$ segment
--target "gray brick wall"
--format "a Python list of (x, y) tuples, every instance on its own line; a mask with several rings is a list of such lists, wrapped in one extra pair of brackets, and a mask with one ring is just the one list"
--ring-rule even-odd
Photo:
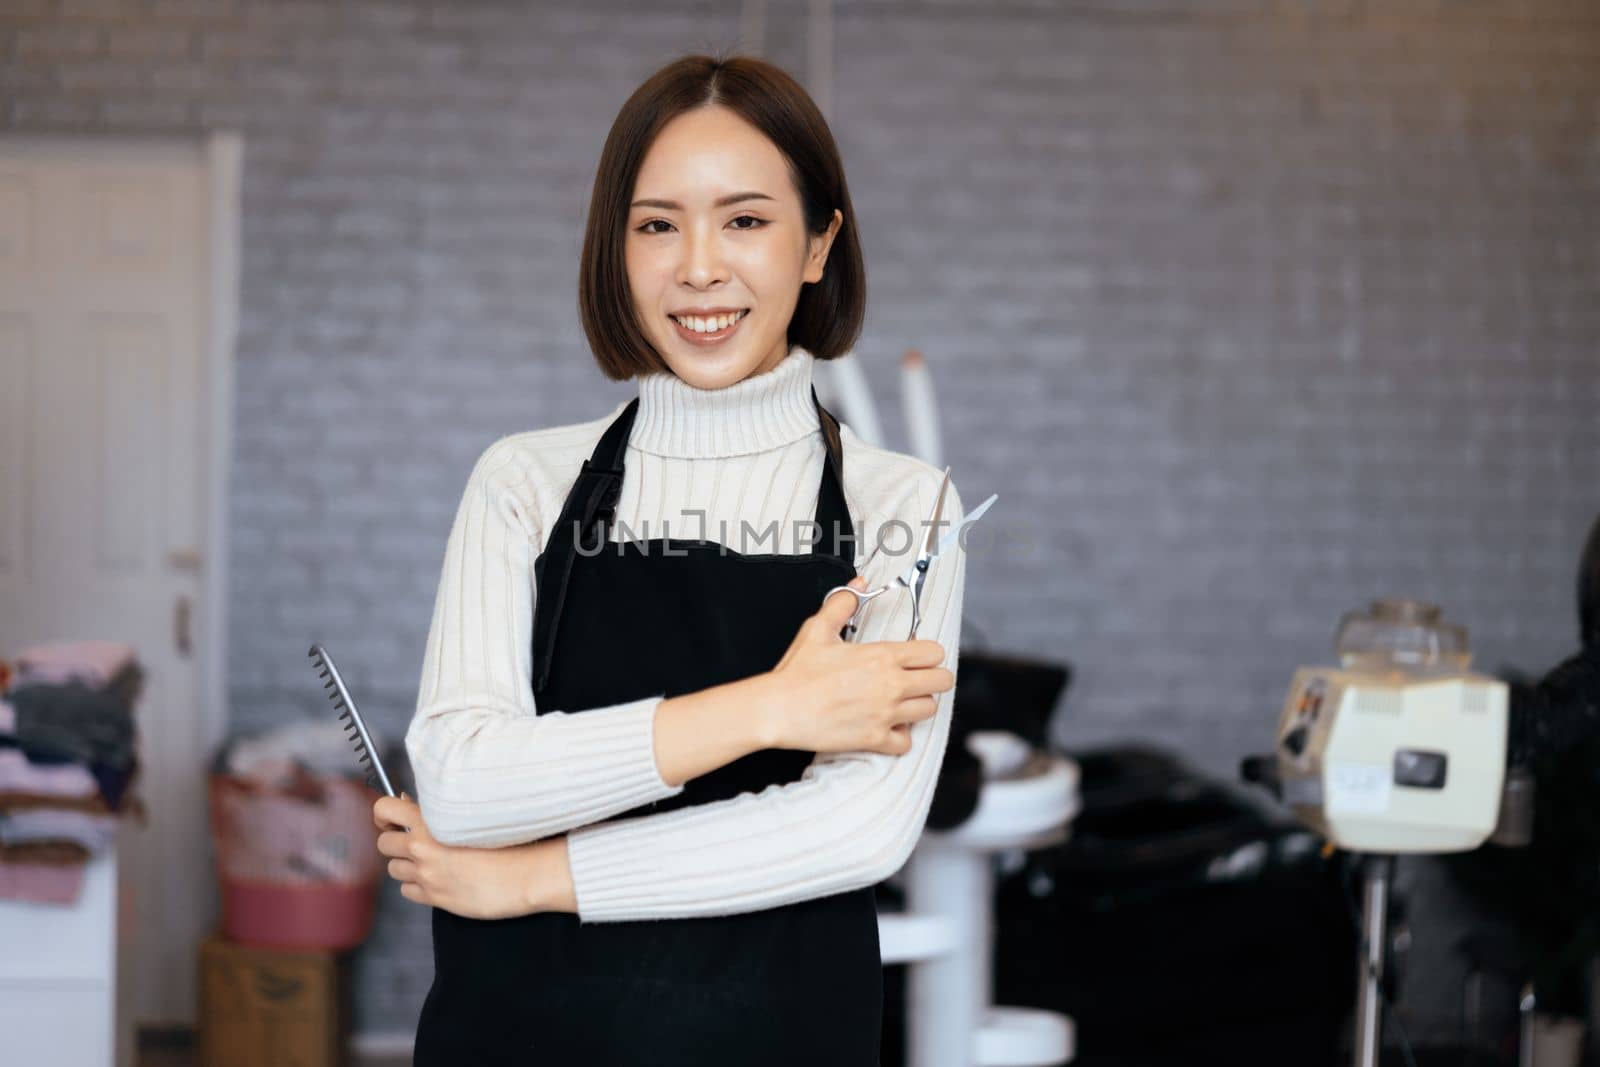
[[(1292, 667), (1327, 659), (1338, 615), (1386, 592), (1431, 598), (1471, 629), (1481, 665), (1543, 669), (1575, 645), (1572, 573), (1600, 496), (1600, 9), (1587, 0), (1093, 0), (981, 3), (839, 1), (835, 6), (832, 102), (870, 266), (872, 305), (860, 353), (885, 400), (900, 350), (923, 347), (940, 381), (947, 449), (968, 499), (1000, 492), (989, 526), (1032, 539), (1028, 550), (973, 554), (967, 616), (991, 646), (1069, 659), (1079, 673), (1057, 721), (1063, 744), (1141, 737), (1175, 746), (1220, 775), (1266, 743)], [(629, 391), (594, 372), (574, 317), (575, 269), (592, 167), (614, 111), (639, 80), (674, 55), (737, 44), (742, 10), (734, 0), (651, 4), (8, 0), (0, 3), (0, 130), (160, 133), (230, 128), (245, 134), (243, 297), (238, 373), (230, 694), (241, 727), (323, 712), (305, 681), (305, 647), (325, 639), (377, 720), (397, 737), (409, 716), (446, 532), (472, 459), (499, 434), (596, 415)], [(408, 1030), (429, 978), (427, 915), (386, 891), (378, 936), (361, 958), (360, 1027)], [(1408, 1009), (1418, 1034), (1448, 1032), (1456, 1002), (1444, 946), (1460, 906), (1432, 885)], [(770, 5), (764, 52), (805, 76), (803, 6)]]

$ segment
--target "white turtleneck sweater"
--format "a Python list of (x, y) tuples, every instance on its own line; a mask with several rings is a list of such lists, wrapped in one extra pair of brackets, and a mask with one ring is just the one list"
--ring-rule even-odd
[[(861, 751), (817, 755), (800, 780), (713, 803), (590, 825), (683, 789), (663, 782), (655, 763), (652, 721), (663, 694), (602, 708), (535, 709), (530, 660), (536, 590), (532, 569), (582, 464), (624, 404), (596, 420), (504, 436), (486, 449), (472, 471), (449, 537), (422, 668), (417, 708), (405, 738), (428, 830), (444, 844), (500, 848), (565, 833), (581, 922), (687, 917), (758, 910), (878, 883), (903, 866), (923, 828), (947, 738), (954, 690), (938, 695), (936, 716), (911, 726), (911, 750), (900, 756)], [(776, 368), (720, 390), (700, 390), (667, 373), (643, 376), (611, 540), (704, 536), (741, 552), (806, 552), (803, 528), (814, 516), (825, 450), (811, 392), (814, 356), (796, 345)], [(859, 536), (857, 567), (882, 542), (863, 572), (874, 589), (913, 561), (942, 473), (914, 458), (868, 445), (843, 426), (844, 494)], [(918, 636), (942, 643), (950, 670), (956, 671), (966, 554), (957, 548), (928, 571)], [(868, 604), (857, 641), (905, 640), (910, 624), (910, 595), (897, 588)], [(952, 481), (943, 518), (958, 521), (964, 514)], [(769, 536), (757, 545), (745, 529)]]

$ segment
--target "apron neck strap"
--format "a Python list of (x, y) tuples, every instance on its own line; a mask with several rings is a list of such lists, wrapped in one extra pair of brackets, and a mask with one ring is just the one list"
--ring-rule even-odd
[(573, 562), (580, 546), (587, 552), (598, 552), (620, 495), (623, 473), (623, 455), (640, 401), (636, 396), (606, 430), (589, 459), (585, 460), (544, 548), (535, 561), (533, 571), (537, 590), (533, 644), (534, 692), (541, 695), (547, 685), (557, 627)]
[[(593, 547), (592, 535), (603, 537), (614, 516), (624, 470), (626, 449), (640, 400), (635, 397), (608, 428), (581, 469), (578, 482), (569, 498), (569, 505), (578, 504), (572, 515), (562, 514), (563, 524), (572, 529), (571, 520), (579, 520), (578, 530), (584, 548)], [(856, 557), (857, 535), (843, 491), (843, 449), (838, 420), (822, 406), (814, 385), (810, 392), (818, 414), (826, 455), (814, 519), (819, 528), (810, 554), (829, 554), (850, 562)]]
[(857, 536), (843, 492), (843, 450), (838, 421), (822, 406), (813, 385), (811, 392), (818, 414), (826, 450), (826, 460), (819, 491), (815, 520), (819, 527), (819, 539), (812, 545), (811, 555), (826, 554), (835, 556), (851, 564), (856, 556)]

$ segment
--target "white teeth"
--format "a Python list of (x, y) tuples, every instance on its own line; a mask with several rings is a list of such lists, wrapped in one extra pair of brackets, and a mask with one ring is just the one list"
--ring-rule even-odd
[(727, 327), (745, 316), (746, 310), (731, 314), (709, 318), (669, 316), (687, 328), (702, 333), (716, 332)]

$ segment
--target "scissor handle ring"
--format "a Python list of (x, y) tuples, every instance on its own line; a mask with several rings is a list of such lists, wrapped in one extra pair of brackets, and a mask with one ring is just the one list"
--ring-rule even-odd
[(843, 639), (850, 640), (857, 631), (859, 616), (866, 603), (889, 590), (889, 586), (882, 586), (876, 589), (868, 591), (862, 591), (847, 585), (831, 588), (825, 595), (824, 601), (835, 593), (840, 592), (846, 592), (855, 597), (857, 602), (855, 609), (841, 632)]

